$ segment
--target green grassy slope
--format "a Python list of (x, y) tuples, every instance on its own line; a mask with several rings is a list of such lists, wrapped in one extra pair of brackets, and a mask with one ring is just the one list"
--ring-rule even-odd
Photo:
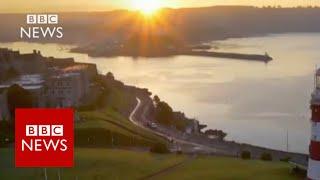
[[(149, 176), (158, 172), (163, 172), (151, 179), (188, 179), (192, 180), (203, 179), (256, 179), (271, 179), (273, 180), (300, 179), (290, 174), (290, 168), (288, 164), (280, 162), (266, 162), (254, 160), (244, 160), (231, 158), (217, 157), (207, 157), (189, 158), (183, 155), (178, 156), (173, 154), (161, 155), (153, 154), (145, 152), (137, 152), (115, 149), (97, 149), (77, 148), (75, 151), (75, 168), (65, 168), (61, 169), (62, 179), (97, 180), (120, 179), (137, 179)], [(0, 179), (7, 180), (33, 179), (31, 180), (43, 179), (43, 169), (39, 168), (24, 168), (14, 169), (13, 149), (0, 149)], [(58, 169), (54, 168), (47, 169), (49, 179), (57, 179), (57, 175)], [(182, 165), (171, 169), (166, 169), (182, 162)]]
[(163, 138), (156, 135), (149, 131), (142, 128), (138, 127), (128, 120), (128, 118), (124, 117), (119, 113), (115, 111), (110, 108), (107, 108), (103, 110), (92, 111), (80, 112), (80, 116), (83, 121), (79, 123), (76, 123), (76, 130), (96, 129), (102, 129), (110, 132), (114, 134), (119, 134), (124, 137), (132, 138), (147, 142), (154, 143), (158, 142), (167, 143)]
[(181, 166), (178, 167), (167, 173), (164, 173), (153, 179), (165, 179), (169, 180), (180, 179), (188, 180), (199, 179), (217, 179), (221, 180), (226, 179), (235, 180), (233, 179), (242, 180), (252, 179), (259, 180), (282, 180), (297, 179), (301, 179), (294, 175), (290, 174), (290, 166), (288, 163), (278, 162), (268, 162), (256, 160), (244, 160), (231, 158), (217, 157), (205, 157), (201, 158), (198, 158), (192, 161), (189, 161)]
[[(160, 155), (142, 152), (137, 152), (114, 149), (90, 149), (83, 148), (75, 150), (75, 168), (65, 168), (61, 169), (62, 179), (69, 179), (88, 180), (129, 179), (137, 179), (153, 173), (165, 168), (171, 166), (184, 160), (185, 156), (167, 155)], [(43, 179), (43, 168), (24, 168), (14, 169), (14, 157), (12, 149), (0, 149), (0, 179), (3, 180), (38, 180)], [(48, 179), (58, 179), (57, 176), (58, 168), (47, 168)]]

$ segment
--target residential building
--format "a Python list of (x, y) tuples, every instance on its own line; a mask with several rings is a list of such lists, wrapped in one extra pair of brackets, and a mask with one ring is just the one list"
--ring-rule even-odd
[(81, 101), (82, 98), (88, 93), (89, 87), (89, 82), (85, 80), (83, 79), (85, 79), (84, 75), (80, 72), (71, 72), (69, 73), (62, 73), (58, 75), (54, 76), (53, 76), (48, 79), (47, 80), (45, 88), (46, 106), (53, 107), (67, 107), (76, 106), (80, 105)]

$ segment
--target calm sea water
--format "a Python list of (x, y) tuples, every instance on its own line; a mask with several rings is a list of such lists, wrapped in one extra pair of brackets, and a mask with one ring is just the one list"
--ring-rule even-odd
[(230, 39), (222, 41), (212, 42), (212, 45), (219, 47), (218, 51), (226, 51), (263, 54), (267, 52), (275, 59), (268, 64), (255, 62), (215, 58), (182, 56), (167, 58), (144, 58), (134, 59), (126, 57), (108, 58), (92, 58), (82, 54), (68, 53), (69, 46), (53, 44), (43, 44), (19, 42), (15, 43), (1, 43), (0, 47), (8, 47), (26, 53), (36, 49), (40, 50), (44, 56), (64, 57), (74, 57), (76, 61), (96, 63), (101, 73), (113, 72), (118, 79), (128, 84), (148, 88), (162, 99), (168, 102), (176, 110), (184, 111), (189, 117), (194, 117), (214, 129), (221, 129), (229, 133), (226, 139), (268, 147), (281, 150), (286, 150), (287, 131), (289, 136), (289, 151), (307, 153), (310, 134), (310, 117), (309, 106), (310, 94), (313, 88), (313, 75), (316, 65), (320, 63), (320, 34), (282, 34), (262, 37)]

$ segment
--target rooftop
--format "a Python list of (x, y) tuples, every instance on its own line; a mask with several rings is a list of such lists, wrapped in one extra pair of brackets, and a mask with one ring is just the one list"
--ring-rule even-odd
[(70, 66), (63, 69), (62, 71), (66, 73), (71, 72), (73, 72), (87, 69), (88, 67), (89, 66), (84, 64), (80, 64), (78, 65)]
[(17, 84), (24, 88), (24, 89), (28, 89), (30, 90), (34, 89), (38, 89), (42, 87), (44, 82), (42, 75), (38, 74), (30, 74), (28, 75), (22, 75), (18, 78), (0, 85), (0, 88), (7, 88), (11, 86), (12, 85)]
[(81, 74), (77, 72), (69, 72), (67, 73), (60, 73), (57, 75), (51, 77), (53, 78), (64, 78), (78, 76)]

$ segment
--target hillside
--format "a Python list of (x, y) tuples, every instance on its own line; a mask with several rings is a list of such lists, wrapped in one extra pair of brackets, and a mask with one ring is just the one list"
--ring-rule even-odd
[(104, 109), (106, 110), (90, 111), (80, 112), (80, 117), (83, 121), (76, 123), (75, 130), (76, 142), (76, 146), (86, 147), (90, 146), (91, 147), (128, 146), (150, 146), (156, 142), (167, 143), (164, 139), (150, 132), (131, 123), (128, 118), (124, 117), (119, 113), (109, 108)]
[[(196, 41), (208, 41), (227, 38), (262, 35), (272, 33), (305, 32), (320, 32), (319, 18), (320, 14), (320, 8), (259, 8), (247, 6), (216, 6), (212, 7), (194, 8), (172, 9), (165, 9), (153, 23), (157, 30), (166, 32), (188, 43)], [(113, 11), (109, 12), (88, 12), (66, 13), (60, 13), (60, 22), (59, 26), (63, 27), (64, 36), (63, 39), (44, 39), (42, 41), (62, 43), (78, 43), (82, 45), (102, 41), (107, 45), (115, 41), (120, 41), (137, 32), (140, 32), (141, 28), (144, 23), (138, 13), (130, 11)], [(0, 20), (2, 24), (0, 31), (0, 41), (15, 41), (19, 40), (19, 30), (21, 26), (26, 26), (24, 14), (0, 14)]]
[(87, 104), (77, 108), (78, 120), (75, 125), (75, 145), (79, 147), (99, 147), (122, 146), (138, 146), (149, 147), (156, 143), (166, 143), (165, 139), (154, 134), (144, 129), (134, 125), (133, 123), (129, 121), (129, 115), (137, 103), (136, 98), (137, 94), (144, 94), (147, 98), (150, 93), (146, 90), (124, 85), (124, 84), (119, 81), (115, 80), (112, 74), (109, 72), (107, 76), (99, 75), (94, 82), (93, 90), (95, 95), (94, 97), (93, 94)]

